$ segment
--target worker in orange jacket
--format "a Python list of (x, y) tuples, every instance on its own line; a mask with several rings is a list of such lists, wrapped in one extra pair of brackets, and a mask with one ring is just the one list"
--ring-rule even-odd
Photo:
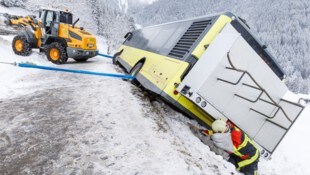
[(215, 146), (224, 150), (229, 153), (230, 157), (228, 161), (232, 163), (238, 170), (246, 175), (257, 175), (258, 163), (260, 154), (254, 141), (248, 137), (245, 133), (238, 128), (230, 121), (226, 122), (224, 120), (218, 119), (213, 122), (211, 126), (213, 130), (200, 130), (201, 133), (205, 135), (210, 136)]

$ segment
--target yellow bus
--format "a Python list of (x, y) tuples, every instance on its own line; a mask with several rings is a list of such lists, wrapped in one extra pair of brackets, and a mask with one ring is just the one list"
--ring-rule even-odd
[[(113, 58), (113, 63), (118, 64), (131, 74), (136, 77), (135, 81), (145, 89), (154, 93), (176, 108), (206, 127), (210, 127), (214, 119), (221, 117), (228, 118), (248, 134), (266, 150), (266, 158), (272, 153), (301, 112), (303, 107), (294, 103), (289, 103), (298, 108), (287, 107), (289, 102), (282, 98), (288, 90), (282, 81), (285, 76), (282, 70), (263, 44), (257, 40), (244, 20), (229, 12), (205, 16), (147, 27), (127, 33), (124, 41)], [(274, 143), (270, 137), (265, 141), (261, 141), (263, 137), (267, 137), (270, 131), (277, 133)], [(251, 116), (254, 122), (248, 126), (245, 122), (244, 116)], [(267, 128), (263, 133), (259, 128)], [(282, 110), (286, 107), (290, 110)], [(268, 129), (269, 124), (273, 126)], [(247, 70), (243, 72), (239, 70)]]

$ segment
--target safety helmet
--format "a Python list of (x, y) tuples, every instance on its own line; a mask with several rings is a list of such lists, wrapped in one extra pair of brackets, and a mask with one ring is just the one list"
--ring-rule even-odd
[(227, 129), (227, 125), (225, 121), (221, 119), (218, 119), (214, 121), (211, 126), (213, 131), (216, 132), (224, 133)]

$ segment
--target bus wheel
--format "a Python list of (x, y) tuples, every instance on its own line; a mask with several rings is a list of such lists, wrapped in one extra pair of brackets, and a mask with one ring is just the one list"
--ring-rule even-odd
[[(129, 74), (132, 76), (136, 77), (136, 76), (142, 68), (144, 63), (140, 62), (138, 63), (131, 69)], [(136, 79), (132, 79), (131, 82), (133, 84), (136, 86), (140, 87), (141, 85), (137, 79), (135, 78)]]

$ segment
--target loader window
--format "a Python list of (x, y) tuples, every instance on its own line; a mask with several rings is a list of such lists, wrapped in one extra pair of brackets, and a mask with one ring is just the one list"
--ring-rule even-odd
[(46, 27), (50, 27), (52, 22), (55, 21), (55, 16), (53, 11), (48, 11), (46, 15), (45, 25)]
[(72, 24), (72, 20), (73, 22), (72, 18), (73, 18), (71, 13), (67, 13), (61, 12), (60, 17), (60, 23), (71, 24)]
[(46, 11), (46, 13), (43, 19), (43, 24), (45, 31), (46, 34), (51, 34), (52, 30), (52, 28), (56, 19), (56, 16), (54, 12), (52, 11)]

